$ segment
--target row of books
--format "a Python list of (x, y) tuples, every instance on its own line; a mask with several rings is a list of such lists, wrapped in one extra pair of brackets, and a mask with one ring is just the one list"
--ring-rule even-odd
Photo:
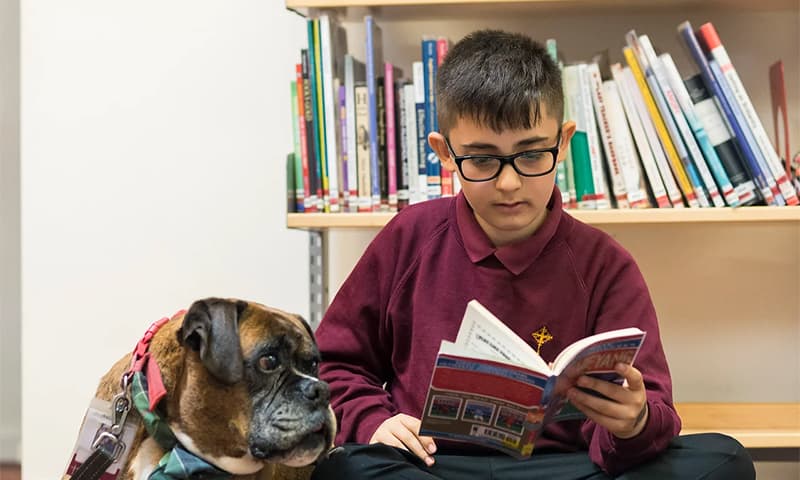
[[(684, 80), (669, 53), (657, 55), (647, 35), (626, 34), (625, 64), (609, 64), (606, 56), (561, 66), (565, 98), (565, 119), (575, 120), (577, 128), (565, 161), (559, 164), (556, 179), (567, 209), (716, 207), (758, 204), (797, 205), (800, 182), (776, 153), (713, 25), (707, 22), (696, 31), (686, 21), (677, 28), (700, 72)], [(421, 39), (421, 60), (412, 63), (410, 79), (382, 54), (382, 32), (372, 16), (365, 17), (366, 60), (362, 62), (346, 52), (347, 32), (333, 17), (325, 14), (307, 21), (308, 47), (302, 50), (291, 89), (294, 150), (287, 157), (287, 187), (290, 212), (355, 212), (396, 211), (407, 205), (459, 192), (458, 178), (440, 169), (439, 160), (428, 144), (426, 135), (437, 130), (435, 87), (436, 70), (449, 49), (449, 41), (441, 36)], [(555, 39), (546, 42), (553, 59), (558, 60)]]

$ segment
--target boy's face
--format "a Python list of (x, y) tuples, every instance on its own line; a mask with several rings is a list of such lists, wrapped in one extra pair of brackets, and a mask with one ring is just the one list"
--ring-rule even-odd
[[(534, 233), (546, 218), (547, 211), (546, 207), (552, 194), (556, 172), (554, 168), (545, 175), (530, 177), (519, 175), (510, 164), (505, 164), (497, 177), (488, 181), (477, 182), (465, 180), (461, 174), (443, 136), (436, 132), (430, 134), (428, 140), (440, 159), (442, 168), (457, 174), (461, 183), (463, 193), (473, 210), (477, 221), (495, 246), (510, 244), (525, 239)], [(451, 129), (447, 137), (455, 155), (510, 155), (527, 151), (559, 146), (557, 162), (562, 161), (575, 128), (574, 122), (567, 122), (563, 125), (549, 114), (542, 105), (542, 121), (531, 129), (509, 130), (498, 133), (469, 119), (460, 118)], [(560, 144), (557, 139), (561, 130)]]

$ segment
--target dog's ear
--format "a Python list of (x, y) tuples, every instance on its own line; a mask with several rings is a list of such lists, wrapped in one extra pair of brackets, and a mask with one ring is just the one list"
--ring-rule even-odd
[(296, 316), (300, 321), (303, 325), (308, 333), (314, 345), (316, 345), (316, 342), (315, 335), (309, 323), (300, 315), (296, 315)]
[(214, 298), (207, 298), (193, 303), (185, 315), (182, 325), (178, 332), (178, 342), (198, 352), (205, 367), (215, 378), (227, 384), (232, 384), (242, 380), (244, 373), (243, 359), (241, 349), (238, 325), (240, 316), (247, 307), (247, 302)]

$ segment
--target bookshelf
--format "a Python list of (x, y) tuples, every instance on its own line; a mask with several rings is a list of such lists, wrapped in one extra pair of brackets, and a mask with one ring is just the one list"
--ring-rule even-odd
[[(606, 231), (632, 253), (647, 279), (660, 318), (662, 338), (671, 367), (678, 410), (684, 421), (683, 433), (715, 431), (732, 435), (749, 448), (800, 449), (800, 207), (745, 207), (732, 209), (569, 211), (572, 216)], [(695, 27), (709, 20), (717, 27), (770, 138), (774, 138), (767, 75), (769, 65), (780, 58), (784, 61), (790, 118), (789, 134), (794, 150), (800, 145), (800, 59), (795, 50), (800, 41), (800, 4), (795, 0), (534, 0), (284, 0), (287, 8), (303, 15), (321, 11), (337, 13), (348, 31), (348, 50), (358, 58), (364, 58), (362, 17), (368, 12), (376, 17), (383, 29), (384, 55), (409, 73), (411, 62), (419, 58), (419, 39), (425, 34), (445, 35), (455, 41), (474, 29), (489, 27), (525, 32), (538, 39), (556, 38), (566, 61), (590, 59), (599, 48), (609, 48), (612, 62), (620, 61), (625, 32), (632, 28), (649, 35), (660, 51), (671, 52), (681, 72), (697, 72), (676, 33), (677, 24), (689, 19)], [(287, 214), (286, 227), (314, 232), (321, 240), (324, 303), (333, 295), (375, 233), (393, 217), (394, 213), (339, 214)], [(758, 387), (741, 380), (758, 376)]]

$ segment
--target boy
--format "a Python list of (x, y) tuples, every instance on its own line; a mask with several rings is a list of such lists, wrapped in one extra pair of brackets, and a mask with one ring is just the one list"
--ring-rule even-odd
[[(736, 440), (716, 434), (677, 438), (681, 423), (672, 404), (671, 381), (660, 339), (656, 316), (646, 285), (632, 257), (609, 236), (564, 214), (554, 180), (556, 163), (562, 160), (576, 127), (573, 121), (563, 123), (563, 94), (559, 71), (540, 45), (524, 36), (496, 31), (479, 31), (465, 37), (450, 50), (437, 75), (437, 102), (440, 130), (427, 138), (446, 169), (457, 174), (463, 187), (459, 196), (426, 202), (403, 210), (376, 236), (331, 304), (316, 334), (323, 359), (320, 376), (331, 385), (332, 403), (340, 425), (336, 449), (317, 467), (313, 478), (606, 478), (628, 471), (631, 478), (754, 478), (752, 462)], [(551, 340), (538, 345), (540, 355), (549, 362), (569, 343), (592, 334), (635, 325), (648, 333), (634, 366), (617, 365), (617, 371), (627, 380), (624, 386), (583, 377), (577, 385), (601, 392), (607, 400), (571, 388), (568, 399), (587, 416), (586, 420), (559, 422), (544, 429), (531, 458), (522, 461), (473, 446), (419, 436), (419, 421), (440, 340), (454, 340), (468, 300), (475, 298), (534, 347), (532, 333), (548, 331)]]

